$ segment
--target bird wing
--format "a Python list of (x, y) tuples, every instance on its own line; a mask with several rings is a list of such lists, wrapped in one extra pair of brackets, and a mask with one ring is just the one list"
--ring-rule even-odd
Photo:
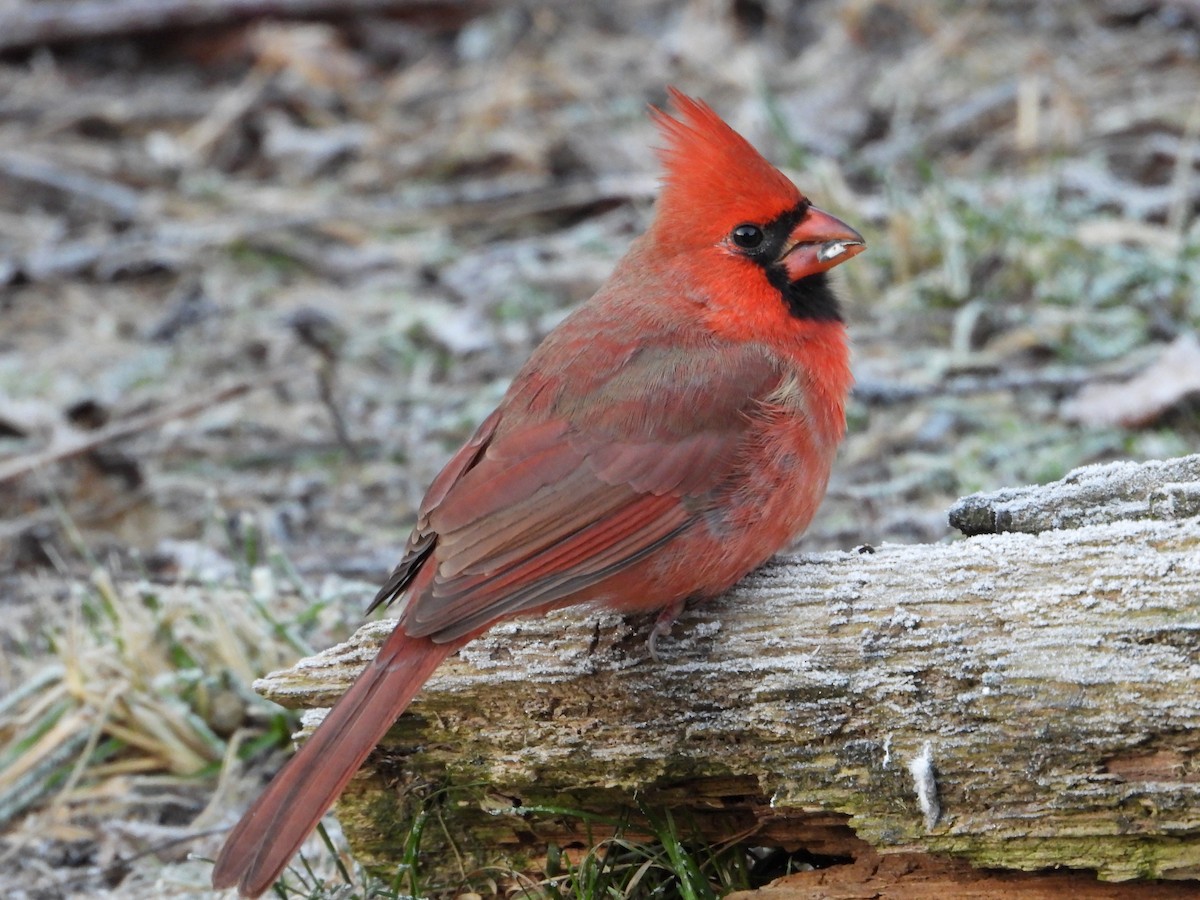
[[(438, 476), (423, 503), (407, 554), (372, 606), (396, 598), (426, 563), (437, 570), (407, 602), (401, 625), (409, 635), (451, 641), (504, 616), (557, 602), (637, 562), (691, 526), (709, 510), (720, 485), (734, 472), (758, 402), (780, 383), (779, 363), (760, 347), (746, 346), (722, 348), (716, 359), (670, 347), (641, 347), (614, 374), (568, 378), (543, 416), (506, 423), (507, 409), (522, 408), (520, 401), (502, 405)], [(516, 400), (544, 389), (533, 376), (515, 389)]]

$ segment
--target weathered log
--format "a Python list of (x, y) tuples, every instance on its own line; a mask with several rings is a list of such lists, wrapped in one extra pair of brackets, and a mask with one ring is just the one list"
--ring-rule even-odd
[(1070, 870), (1046, 870), (1035, 872), (995, 869), (977, 869), (962, 860), (936, 855), (899, 852), (881, 856), (865, 844), (851, 863), (804, 871), (778, 878), (759, 890), (731, 893), (726, 900), (1197, 900), (1196, 882), (1098, 882), (1090, 873)]
[(1200, 515), (1200, 453), (1184, 457), (1143, 463), (1120, 462), (1080, 467), (1052, 485), (1009, 488), (962, 498), (949, 510), (950, 523), (965, 534), (971, 535), (1014, 531), (1035, 534), (1045, 530), (1071, 528), (1123, 520), (1152, 519), (1174, 520)]
[[(369, 865), (394, 865), (418, 796), (440, 790), (441, 839), (427, 828), (424, 848), (465, 865), (529, 866), (552, 843), (595, 841), (609, 826), (566, 814), (575, 810), (631, 823), (634, 833), (661, 809), (705, 839), (798, 848), (823, 856), (861, 856), (861, 839), (879, 851), (953, 854), (977, 866), (1024, 870), (1058, 867), (1091, 869), (1107, 880), (1200, 878), (1200, 518), (1121, 520), (1037, 534), (989, 534), (952, 543), (784, 558), (769, 564), (724, 597), (684, 613), (659, 663), (647, 656), (644, 623), (568, 612), (501, 625), (443, 666), (344, 795), (337, 812), (356, 852)], [(384, 620), (366, 625), (350, 641), (260, 682), (260, 690), (285, 706), (322, 706), (340, 694), (392, 625)]]

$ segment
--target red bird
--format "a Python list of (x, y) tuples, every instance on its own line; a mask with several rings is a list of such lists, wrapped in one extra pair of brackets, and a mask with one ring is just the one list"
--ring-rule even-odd
[(820, 504), (845, 424), (844, 405), (851, 382), (845, 326), (826, 271), (864, 250), (862, 236), (818, 208), (703, 103), (670, 90), (679, 118), (651, 109), (663, 139), (664, 184), (654, 220), (598, 292), (550, 333), (519, 372), (499, 406), (435, 478), (421, 505), (405, 555), (369, 608), (405, 598), (396, 627), (373, 660), (232, 830), (216, 862), (212, 885), (255, 897), (267, 890), (370, 752), (441, 662), (501, 619), (591, 602), (622, 612), (662, 610), (652, 638), (668, 629), (685, 602), (719, 595), (804, 530)]

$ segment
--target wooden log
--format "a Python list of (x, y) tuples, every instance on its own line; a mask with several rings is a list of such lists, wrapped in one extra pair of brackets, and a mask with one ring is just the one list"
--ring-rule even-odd
[(726, 900), (1195, 900), (1198, 886), (1193, 882), (1098, 882), (1091, 873), (1067, 870), (1030, 872), (974, 868), (962, 860), (927, 854), (896, 852), (882, 856), (866, 845), (851, 863), (784, 875), (757, 891), (741, 891), (728, 895)]
[[(443, 666), (348, 789), (337, 812), (356, 852), (369, 865), (394, 866), (413, 811), (434, 792), (441, 836), (425, 834), (433, 865), (535, 867), (548, 845), (590, 844), (624, 820), (635, 834), (664, 809), (703, 839), (806, 849), (819, 856), (863, 858), (862, 840), (881, 853), (951, 854), (976, 866), (1020, 870), (1060, 867), (1093, 870), (1106, 880), (1200, 878), (1200, 518), (1122, 520), (1037, 534), (986, 534), (954, 543), (792, 557), (773, 561), (721, 599), (685, 612), (657, 663), (646, 652), (647, 623), (573, 612), (502, 624)], [(321, 706), (338, 696), (392, 626), (384, 620), (366, 625), (350, 641), (260, 682), (260, 691), (288, 706)]]
[(1012, 488), (969, 496), (958, 501), (949, 511), (950, 523), (965, 534), (971, 535), (1014, 531), (1034, 534), (1051, 529), (1075, 528), (1108, 522), (1149, 518), (1171, 520), (1200, 515), (1200, 453), (1189, 456), (1140, 464), (1121, 462), (1080, 467), (1053, 485)]

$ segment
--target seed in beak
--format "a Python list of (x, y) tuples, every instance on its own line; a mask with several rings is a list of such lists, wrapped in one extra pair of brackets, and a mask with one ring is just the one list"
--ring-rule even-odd
[(843, 255), (847, 250), (849, 246), (857, 246), (859, 242), (834, 240), (824, 243), (819, 250), (817, 256), (818, 261), (824, 263)]

